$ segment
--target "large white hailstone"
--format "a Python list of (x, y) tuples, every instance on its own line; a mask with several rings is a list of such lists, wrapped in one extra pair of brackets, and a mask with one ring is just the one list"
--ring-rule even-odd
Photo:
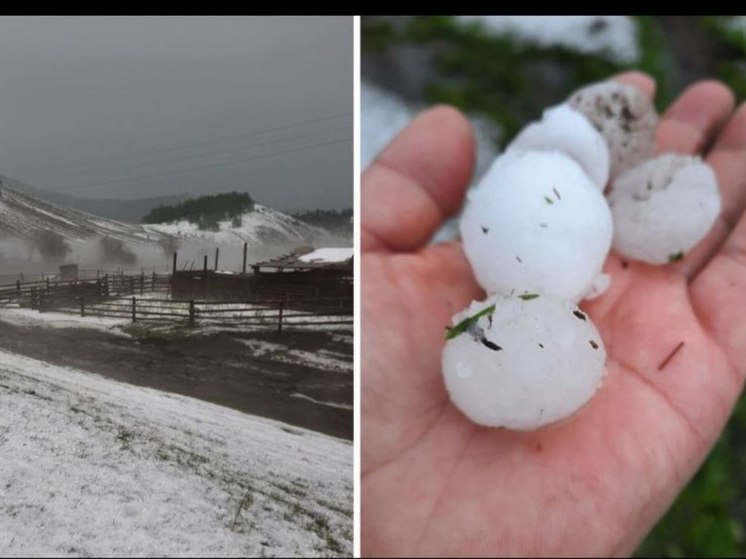
[(480, 285), (489, 293), (508, 292), (512, 289), (524, 289), (551, 294), (576, 302), (591, 290), (593, 282), (601, 270), (611, 245), (612, 233), (612, 219), (606, 200), (577, 163), (564, 154), (557, 152), (529, 152), (511, 151), (498, 158), (477, 187), (469, 193), (460, 221), (460, 229), (465, 253)]
[(721, 210), (721, 201), (716, 177), (712, 169), (698, 157), (675, 154), (665, 154), (626, 171), (614, 181), (608, 198), (614, 221), (613, 247), (621, 254), (627, 257), (653, 264), (662, 264), (678, 260), (707, 234)]
[(605, 370), (606, 352), (600, 335), (588, 316), (570, 302), (544, 294), (527, 293), (508, 295), (495, 295), (482, 302), (472, 302), (468, 308), (454, 317), (442, 357), (444, 380), (452, 401), (470, 420), (481, 425), (523, 430), (535, 429), (570, 416), (587, 402), (601, 385)]
[(606, 140), (610, 151), (610, 176), (613, 178), (651, 156), (657, 119), (657, 114), (653, 105), (649, 98), (637, 88), (614, 81), (606, 81), (584, 87), (573, 93), (569, 99), (568, 104), (585, 115)]
[(609, 176), (609, 149), (603, 136), (599, 133), (585, 116), (565, 103), (545, 110), (541, 121), (532, 123), (525, 127), (511, 143), (507, 149), (550, 151), (554, 150), (565, 153), (577, 162), (601, 191), (605, 189)]

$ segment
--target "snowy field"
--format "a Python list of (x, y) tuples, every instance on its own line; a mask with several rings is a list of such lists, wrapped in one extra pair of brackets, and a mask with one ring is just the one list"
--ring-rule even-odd
[(348, 556), (352, 554), (352, 488), (353, 448), (348, 442), (182, 396), (115, 382), (95, 375), (0, 351), (0, 556)]
[(289, 348), (285, 345), (259, 340), (248, 340), (240, 339), (239, 341), (250, 348), (252, 355), (259, 357), (271, 354), (274, 360), (299, 365), (307, 365), (331, 372), (353, 374), (353, 364), (347, 355), (323, 349), (316, 351), (309, 351)]
[[(66, 312), (46, 311), (42, 313), (32, 309), (9, 306), (0, 309), (0, 321), (20, 326), (50, 328), (89, 328), (107, 331), (114, 334), (127, 335), (122, 329), (131, 326), (131, 297), (127, 296), (100, 304), (87, 305), (87, 316), (79, 316), (77, 308), (72, 307)], [(214, 304), (210, 303), (208, 314), (200, 312), (200, 304), (196, 306), (196, 324), (183, 334), (195, 335), (225, 331), (264, 331), (275, 328), (278, 320), (278, 310), (259, 305), (255, 307), (244, 303), (234, 303)], [(146, 294), (136, 296), (138, 301), (148, 302), (147, 306), (138, 306), (138, 325), (146, 322), (151, 330), (167, 330), (186, 326), (188, 322), (189, 304), (185, 302), (149, 301), (151, 296), (163, 298), (162, 294)], [(352, 317), (347, 314), (318, 316), (311, 312), (286, 310), (283, 319), (283, 328), (298, 328), (306, 330), (353, 330)], [(161, 322), (152, 322), (152, 316), (144, 311), (175, 313), (182, 317), (160, 317)], [(90, 316), (98, 312), (108, 313), (112, 311), (122, 317)], [(323, 324), (330, 321), (345, 322), (341, 324)], [(241, 323), (242, 318), (252, 323), (247, 324)], [(329, 313), (337, 311), (330, 309)]]

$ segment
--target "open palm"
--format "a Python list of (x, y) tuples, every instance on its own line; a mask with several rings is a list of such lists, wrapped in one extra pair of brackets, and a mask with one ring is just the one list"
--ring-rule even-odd
[[(425, 112), (386, 149), (362, 177), (362, 551), (364, 555), (625, 555), (631, 553), (693, 475), (716, 440), (742, 389), (746, 363), (746, 218), (741, 218), (746, 201), (746, 105), (734, 113), (732, 94), (717, 82), (702, 82), (689, 88), (663, 115), (656, 136), (657, 152), (706, 153), (719, 178), (724, 211), (706, 239), (676, 265), (653, 267), (610, 256), (604, 270), (612, 276), (612, 287), (602, 297), (583, 304), (602, 334), (608, 355), (606, 382), (586, 407), (565, 421), (528, 433), (475, 426), (451, 404), (442, 380), (441, 361), (445, 327), (453, 314), (484, 294), (475, 281), (458, 242), (427, 246), (430, 236), (448, 215), (458, 212), (471, 171), (474, 147), (469, 124), (455, 110), (442, 107)], [(653, 96), (655, 84), (646, 75), (631, 73), (618, 77)]]

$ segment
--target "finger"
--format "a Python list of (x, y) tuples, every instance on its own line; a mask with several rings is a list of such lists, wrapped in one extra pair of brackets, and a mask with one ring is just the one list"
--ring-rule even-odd
[(722, 201), (722, 212), (725, 222), (733, 229), (746, 205), (746, 103), (743, 103), (724, 128), (708, 157), (708, 162), (715, 170), (717, 174)]
[(746, 216), (742, 216), (720, 251), (712, 259), (690, 285), (690, 295), (692, 304), (704, 328), (721, 343), (732, 369), (736, 381), (740, 383), (746, 374), (746, 321), (743, 316), (746, 305)]
[(743, 104), (727, 123), (707, 158), (708, 163), (716, 174), (721, 198), (721, 213), (705, 238), (686, 255), (685, 259), (676, 265), (689, 280), (697, 275), (719, 249), (738, 221), (746, 205), (746, 104)]
[(655, 154), (668, 153), (695, 154), (701, 151), (731, 114), (734, 106), (734, 97), (730, 89), (718, 82), (709, 80), (696, 83), (685, 90), (663, 115), (656, 129), (655, 144)]
[(641, 91), (652, 100), (655, 96), (656, 90), (656, 83), (654, 79), (645, 73), (634, 71), (628, 71), (614, 76), (613, 80), (635, 87)]
[(425, 245), (441, 223), (460, 209), (465, 191), (470, 179), (475, 155), (474, 139), (470, 123), (462, 114), (453, 108), (441, 106), (422, 113), (388, 145), (362, 176), (361, 207), (362, 214), (361, 231), (362, 247), (364, 251), (380, 250), (407, 251), (415, 250)]

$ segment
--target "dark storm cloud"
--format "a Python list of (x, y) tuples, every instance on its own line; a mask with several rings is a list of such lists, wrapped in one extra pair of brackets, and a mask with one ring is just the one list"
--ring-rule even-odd
[(352, 206), (353, 23), (350, 17), (185, 17), (29, 18), (1, 17), (0, 22), (0, 173), (43, 188), (91, 198), (134, 198), (180, 193), (209, 193), (235, 189), (249, 192), (259, 201), (282, 209)]

